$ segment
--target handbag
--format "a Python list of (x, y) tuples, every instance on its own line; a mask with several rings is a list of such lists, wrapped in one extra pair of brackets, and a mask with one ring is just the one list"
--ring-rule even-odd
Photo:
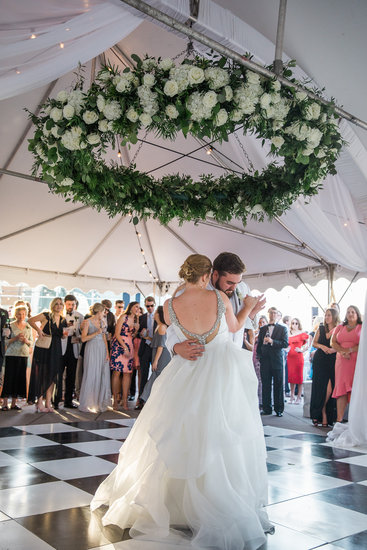
[[(35, 346), (39, 348), (45, 349), (49, 349), (51, 345), (52, 339), (51, 333), (50, 335), (48, 335), (44, 334), (44, 335), (38, 338), (35, 343)], [(49, 318), (49, 322), (50, 334), (51, 332), (50, 319)]]

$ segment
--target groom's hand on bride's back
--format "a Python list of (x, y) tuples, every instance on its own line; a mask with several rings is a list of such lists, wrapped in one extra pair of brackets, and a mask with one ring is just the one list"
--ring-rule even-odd
[(193, 340), (185, 340), (184, 342), (176, 343), (173, 348), (174, 353), (188, 360), (193, 361), (197, 360), (198, 358), (202, 356), (205, 349), (204, 345), (199, 344)]

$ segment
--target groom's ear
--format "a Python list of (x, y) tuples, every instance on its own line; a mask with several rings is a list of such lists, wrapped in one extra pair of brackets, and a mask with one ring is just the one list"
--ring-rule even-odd
[(212, 273), (211, 278), (213, 283), (215, 284), (219, 278), (219, 272), (217, 270), (213, 270)]

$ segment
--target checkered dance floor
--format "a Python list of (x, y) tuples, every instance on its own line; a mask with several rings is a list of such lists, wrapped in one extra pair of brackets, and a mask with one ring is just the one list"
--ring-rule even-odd
[[(119, 542), (128, 539), (128, 534), (115, 527), (102, 528), (98, 513), (90, 514), (89, 503), (100, 482), (112, 471), (117, 460), (119, 448), (127, 436), (134, 422), (133, 418), (125, 419), (44, 424), (0, 428), (0, 550), (71, 550), (98, 549), (104, 550), (157, 548), (137, 541)], [(269, 487), (269, 517), (276, 527), (276, 534), (268, 537), (267, 550), (305, 550), (319, 548), (326, 550), (359, 550), (367, 548), (367, 447), (346, 450), (334, 448), (325, 443), (325, 436), (269, 426), (264, 426), (268, 451)]]

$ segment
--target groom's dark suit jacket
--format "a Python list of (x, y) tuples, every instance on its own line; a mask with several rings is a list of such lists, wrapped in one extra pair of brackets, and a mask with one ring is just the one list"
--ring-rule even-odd
[(273, 341), (273, 345), (263, 343), (264, 338), (268, 329), (268, 325), (261, 327), (258, 338), (257, 353), (258, 360), (265, 359), (267, 363), (270, 363), (273, 369), (283, 369), (283, 356), (282, 349), (288, 347), (288, 333), (287, 328), (283, 325), (275, 324), (271, 337)]

